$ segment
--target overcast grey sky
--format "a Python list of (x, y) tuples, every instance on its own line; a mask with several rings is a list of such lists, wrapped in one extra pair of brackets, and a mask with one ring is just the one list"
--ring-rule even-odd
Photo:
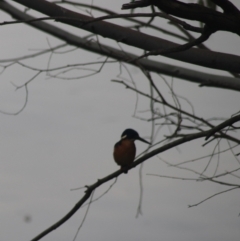
[[(133, 117), (136, 99), (135, 94), (120, 85), (112, 83), (111, 79), (116, 79), (119, 72), (119, 65), (110, 63), (97, 75), (84, 79), (67, 81), (47, 78), (45, 74), (41, 74), (29, 86), (29, 98), (26, 109), (18, 116), (0, 115), (1, 124), (0, 181), (0, 240), (22, 241), (29, 240), (64, 216), (83, 195), (84, 190), (70, 191), (70, 189), (90, 184), (118, 169), (112, 158), (113, 144), (118, 141), (123, 130), (129, 127), (136, 129), (142, 137), (147, 138), (150, 134), (151, 125)], [(187, 175), (187, 173), (174, 170), (155, 157), (144, 163), (143, 176), (144, 185), (143, 214), (137, 219), (135, 218), (139, 197), (138, 167), (128, 173), (120, 176), (111, 191), (100, 200), (91, 205), (90, 211), (77, 239), (90, 241), (95, 240), (119, 240), (206, 241), (239, 241), (240, 235), (240, 192), (235, 191), (216, 197), (194, 208), (188, 208), (188, 204), (194, 204), (215, 193), (224, 190), (225, 187), (210, 183), (201, 183), (163, 179), (145, 175), (149, 173), (180, 175)], [(228, 90), (201, 88), (194, 84), (176, 79), (175, 89), (179, 95), (184, 95), (191, 100), (200, 116), (228, 117), (239, 110), (240, 102), (239, 93)], [(36, 50), (47, 48), (49, 43), (55, 47), (60, 41), (23, 24), (1, 26), (1, 35), (0, 60), (32, 53)], [(16, 92), (12, 83), (19, 85), (32, 77), (34, 73), (18, 66), (15, 66), (6, 70), (0, 77), (0, 110), (14, 112), (20, 109), (24, 103), (25, 93), (24, 88)], [(180, 152), (175, 149), (162, 153), (161, 157), (170, 162), (178, 162), (206, 154), (210, 149), (202, 149), (203, 140), (181, 146)], [(221, 33), (214, 34), (207, 43), (212, 50), (240, 54), (240, 38), (230, 33)], [(56, 240), (61, 241), (72, 240), (81, 222), (86, 208), (79, 211), (65, 224), (44, 238), (44, 241)], [(56, 64), (86, 62), (95, 60), (99, 57), (81, 50), (65, 55), (61, 54), (54, 56), (52, 62)], [(127, 1), (113, 1), (99, 0), (94, 2), (100, 6), (109, 6), (110, 10), (120, 12), (121, 5)], [(142, 74), (138, 69), (130, 66), (129, 68), (140, 89), (148, 87)], [(37, 59), (32, 59), (27, 63), (45, 68), (49, 59), (49, 54)], [(235, 160), (224, 154), (220, 167), (225, 170), (235, 166)], [(96, 197), (106, 190), (111, 183), (107, 183), (94, 193)], [(140, 98), (139, 111), (147, 109), (149, 104)], [(138, 154), (146, 148), (146, 144), (137, 142)], [(1, 11), (0, 21), (8, 21), (12, 19)], [(169, 63), (177, 63), (170, 59), (158, 57)], [(159, 139), (168, 132), (164, 129), (159, 134)], [(232, 2), (240, 8), (240, 2), (236, 0)], [(127, 72), (123, 69), (123, 76), (129, 79)], [(32, 217), (29, 223), (25, 221), (26, 216)]]

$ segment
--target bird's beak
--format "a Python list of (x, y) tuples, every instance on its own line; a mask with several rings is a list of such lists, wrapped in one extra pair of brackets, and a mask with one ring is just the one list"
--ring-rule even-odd
[(145, 143), (150, 144), (152, 143), (150, 143), (144, 139), (140, 137), (138, 137), (137, 140), (139, 140)]

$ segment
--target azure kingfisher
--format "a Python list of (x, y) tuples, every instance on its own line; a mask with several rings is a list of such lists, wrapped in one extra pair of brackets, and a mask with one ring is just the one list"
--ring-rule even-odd
[(148, 144), (151, 144), (139, 136), (138, 132), (132, 129), (127, 129), (122, 133), (121, 138), (121, 140), (117, 142), (114, 146), (114, 150), (113, 154), (115, 162), (124, 170), (124, 173), (128, 173), (127, 172), (126, 168), (134, 161), (136, 153), (136, 148), (134, 142), (135, 140), (139, 140)]

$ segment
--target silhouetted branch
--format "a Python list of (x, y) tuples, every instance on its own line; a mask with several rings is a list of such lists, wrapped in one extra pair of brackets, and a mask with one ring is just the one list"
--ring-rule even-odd
[(217, 5), (221, 7), (224, 11), (224, 13), (229, 14), (234, 14), (239, 15), (240, 13), (236, 6), (229, 1), (227, 0), (210, 0), (213, 2)]
[(192, 205), (188, 205), (189, 208), (197, 206), (202, 203), (218, 195), (231, 191), (235, 189), (239, 189), (240, 187), (236, 187), (228, 189), (227, 190), (216, 193), (213, 195), (212, 195), (205, 199), (197, 203)]
[[(98, 35), (118, 41), (126, 44), (132, 46), (149, 51), (159, 49), (163, 49), (172, 48), (178, 46), (178, 45), (168, 41), (149, 35), (113, 24), (102, 21), (94, 23), (81, 26), (78, 21), (68, 20), (59, 20), (59, 21), (75, 27), (80, 28)], [(240, 57), (228, 54), (223, 54), (212, 51), (209, 56), (209, 51), (198, 49), (190, 49), (182, 53), (173, 53), (166, 56), (172, 58), (193, 64), (218, 69), (230, 71), (234, 72), (239, 73)], [(37, 0), (33, 1), (29, 0), (13, 0), (25, 6), (33, 9), (46, 15), (50, 17), (58, 16), (59, 17), (65, 17), (71, 19), (80, 19), (83, 21), (90, 21), (94, 19), (90, 17), (79, 13), (77, 13), (69, 10), (56, 5), (50, 2), (42, 0)], [(3, 10), (7, 5), (3, 2), (0, 6)]]
[(217, 132), (223, 129), (228, 126), (230, 126), (234, 123), (238, 121), (240, 121), (240, 115), (236, 115), (238, 116), (235, 116), (223, 122), (219, 125), (213, 128), (211, 132), (210, 132), (208, 136), (206, 136), (205, 140), (208, 140), (209, 138), (210, 137), (216, 133)]
[[(75, 214), (84, 203), (88, 200), (91, 195), (93, 191), (103, 184), (117, 177), (125, 171), (121, 169), (101, 179), (97, 179), (99, 180), (92, 185), (86, 186), (86, 190), (84, 195), (67, 214), (62, 218), (54, 224), (38, 235), (34, 238), (33, 237), (32, 241), (36, 241), (47, 235), (49, 233), (56, 229), (63, 224)], [(211, 130), (210, 128), (210, 130), (197, 133), (188, 135), (188, 136), (179, 139), (167, 144), (152, 151), (146, 154), (135, 161), (128, 167), (128, 170), (134, 168), (145, 161), (156, 155), (160, 153), (187, 142), (207, 136)], [(214, 182), (225, 185), (229, 185), (228, 184), (220, 182), (221, 181), (211, 180)]]
[(147, 57), (153, 55), (161, 55), (170, 54), (178, 52), (185, 51), (191, 48), (192, 47), (196, 46), (203, 43), (205, 41), (210, 37), (213, 32), (214, 34), (214, 30), (209, 29), (205, 28), (205, 30), (200, 36), (200, 37), (193, 40), (185, 44), (175, 47), (167, 49), (163, 49), (155, 50), (149, 52), (135, 59), (130, 61), (130, 62), (134, 61), (133, 62), (142, 58)]
[[(198, 21), (206, 24), (209, 28), (214, 29), (217, 31), (229, 31), (240, 35), (239, 25), (240, 19), (240, 15), (238, 9), (234, 5), (222, 0), (220, 1), (213, 1), (217, 4), (221, 4), (223, 8), (229, 10), (226, 12), (222, 13), (201, 5), (192, 3), (184, 3), (180, 1), (174, 0), (141, 0), (143, 1), (138, 1), (134, 4), (131, 3), (123, 5), (122, 9), (132, 9), (138, 7), (145, 7), (150, 5), (154, 5), (164, 12), (169, 14), (175, 16), (185, 19)], [(230, 15), (228, 11), (230, 11), (235, 14)]]
[[(188, 80), (200, 84), (200, 86), (218, 87), (221, 88), (230, 89), (236, 91), (240, 91), (240, 84), (237, 78), (233, 78), (209, 74), (202, 72), (197, 71), (175, 66), (159, 62), (146, 59), (140, 59), (137, 63), (133, 62), (129, 63), (132, 65), (138, 66), (138, 63), (146, 69), (146, 70), (168, 75), (185, 80)], [(111, 47), (101, 44), (101, 48), (99, 47), (99, 43), (89, 42), (86, 38), (82, 38), (78, 36), (54, 26), (44, 22), (33, 22), (28, 24), (38, 29), (48, 33), (70, 44), (89, 51), (116, 59), (120, 61), (129, 62), (129, 60), (138, 58), (137, 56), (127, 52), (124, 52), (115, 48)], [(15, 7), (8, 3), (4, 1), (0, 1), (0, 8), (5, 11), (11, 14), (15, 18), (22, 20), (28, 20), (33, 18), (33, 17), (19, 10)], [(235, 64), (236, 63), (239, 67), (240, 61), (238, 65), (237, 63), (235, 59), (231, 60), (224, 54), (224, 56), (215, 56), (214, 59), (209, 59), (209, 55), (207, 55), (205, 60), (201, 59), (201, 62), (209, 61), (216, 63), (215, 59), (220, 60), (228, 60), (222, 65), (224, 66), (228, 65), (230, 61)], [(200, 59), (200, 56), (196, 57), (192, 56), (190, 62), (194, 59)], [(173, 46), (166, 46), (163, 48), (170, 48)], [(15, 59), (18, 60), (24, 57), (20, 57)], [(143, 36), (139, 36), (141, 40)], [(31, 56), (31, 55), (25, 57), (27, 58)], [(4, 61), (7, 62), (11, 59)], [(121, 30), (119, 28), (118, 32)]]

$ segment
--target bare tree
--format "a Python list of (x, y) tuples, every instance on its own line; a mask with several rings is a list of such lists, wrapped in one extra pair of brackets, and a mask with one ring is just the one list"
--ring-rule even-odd
[[(22, 109), (17, 114), (23, 110), (28, 100), (28, 84), (36, 78), (39, 74), (43, 73), (52, 78), (69, 79), (70, 73), (76, 70), (88, 69), (89, 74), (71, 77), (77, 79), (98, 74), (107, 63), (118, 63), (121, 69), (126, 65), (133, 65), (141, 70), (150, 86), (148, 91), (140, 91), (134, 83), (130, 84), (123, 79), (118, 78), (111, 81), (124, 86), (150, 102), (150, 118), (140, 117), (144, 121), (148, 121), (152, 127), (151, 140), (152, 144), (147, 151), (132, 164), (129, 169), (136, 167), (150, 158), (170, 149), (200, 138), (205, 138), (206, 142), (203, 146), (214, 143), (214, 149), (207, 155), (175, 164), (162, 160), (168, 165), (194, 173), (194, 178), (148, 174), (167, 178), (211, 182), (228, 187), (225, 191), (217, 193), (191, 206), (195, 206), (217, 195), (240, 188), (239, 174), (240, 170), (239, 149), (239, 127), (237, 123), (240, 119), (240, 112), (232, 113), (232, 116), (223, 119), (219, 117), (204, 118), (195, 113), (194, 108), (191, 101), (177, 94), (172, 81), (167, 80), (162, 75), (189, 81), (199, 84), (199, 87), (208, 87), (221, 88), (227, 91), (240, 91), (239, 75), (240, 71), (240, 57), (232, 54), (211, 51), (204, 44), (210, 36), (219, 31), (225, 31), (239, 35), (240, 11), (228, 0), (197, 1), (199, 3), (185, 3), (174, 0), (143, 0), (127, 3), (122, 6), (122, 10), (131, 9), (128, 13), (119, 14), (99, 6), (83, 4), (75, 1), (56, 1), (50, 2), (43, 0), (14, 0), (25, 7), (25, 12), (8, 2), (0, 0), (0, 8), (11, 15), (16, 21), (0, 23), (1, 25), (25, 23), (45, 32), (63, 41), (62, 44), (34, 54), (18, 57), (11, 59), (0, 60), (3, 71), (15, 65), (34, 71), (34, 76), (16, 89), (26, 88), (26, 100)], [(104, 59), (85, 63), (55, 67), (39, 68), (23, 61), (31, 58), (35, 58), (50, 52), (53, 56), (56, 50), (63, 49), (69, 45), (83, 49), (105, 57)], [(123, 171), (119, 170), (86, 187), (85, 195), (79, 201), (62, 219), (31, 240), (38, 240), (63, 224), (89, 200), (89, 205), (94, 201), (93, 196), (94, 190), (103, 184), (121, 175)], [(216, 70), (222, 70), (227, 72), (228, 76), (209, 74), (191, 69), (190, 65), (185, 68), (164, 63), (151, 59), (155, 55), (162, 55), (172, 59)], [(214, 155), (220, 156), (222, 152), (227, 152), (235, 158), (237, 164), (236, 168), (218, 173), (218, 162), (213, 172), (209, 173), (208, 169)], [(91, 34), (82, 37), (73, 34), (62, 28), (55, 26), (55, 22), (71, 26), (87, 31)], [(203, 170), (192, 169), (188, 164), (207, 158), (208, 162)], [(173, 31), (161, 28), (159, 22), (161, 18), (168, 19), (171, 26), (175, 26), (178, 31)], [(184, 43), (180, 45), (158, 37), (161, 32)], [(160, 128), (165, 126), (169, 127), (169, 135), (159, 140), (158, 133)], [(158, 85), (159, 80), (165, 83), (165, 87), (169, 90), (171, 99), (169, 100)], [(37, 19), (29, 14), (29, 8), (41, 13), (45, 16)], [(125, 27), (105, 21), (105, 20), (116, 19), (124, 21)], [(130, 47), (137, 47), (143, 53), (133, 54)], [(104, 42), (106, 38), (118, 42), (114, 45)], [(229, 182), (225, 180), (225, 176), (233, 176), (235, 181)], [(148, 13), (137, 12), (137, 8), (147, 8)], [(227, 146), (224, 150), (220, 149), (220, 142), (225, 142)], [(81, 14), (77, 7), (87, 9), (86, 14)], [(123, 50), (119, 42), (128, 46), (127, 50)], [(101, 17), (94, 17), (93, 12), (99, 14), (106, 14)], [(141, 196), (137, 212), (141, 213)], [(63, 5), (76, 9), (76, 11), (71, 11)], [(199, 22), (198, 26), (192, 24), (193, 20)], [(190, 106), (190, 111), (186, 106), (185, 102)], [(154, 32), (154, 36), (149, 34), (150, 31)], [(200, 37), (195, 37), (197, 33)]]

